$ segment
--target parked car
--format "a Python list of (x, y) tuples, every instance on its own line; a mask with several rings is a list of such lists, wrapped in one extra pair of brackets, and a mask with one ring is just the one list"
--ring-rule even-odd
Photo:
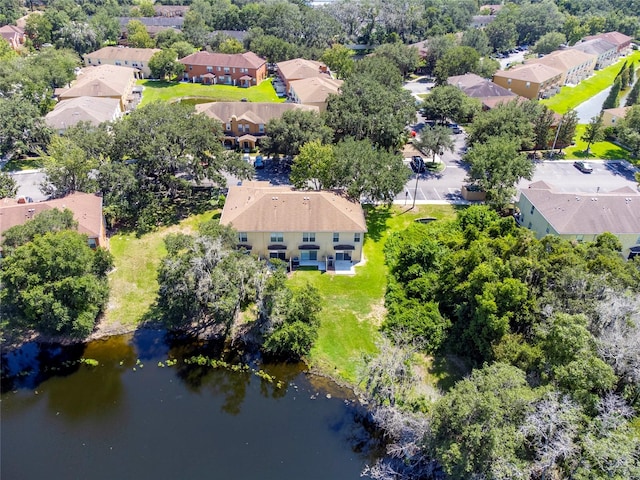
[(591, 165), (589, 163), (581, 161), (576, 161), (575, 163), (574, 161), (574, 166), (579, 170), (584, 173), (592, 173), (593, 169)]
[(411, 160), (410, 165), (412, 169), (415, 173), (422, 173), (426, 170), (424, 159), (420, 156), (412, 156)]
[(448, 126), (452, 131), (454, 134), (458, 134), (462, 133), (462, 130), (457, 123), (449, 123)]
[(256, 169), (260, 169), (264, 168), (264, 163), (262, 155), (258, 155), (255, 160), (254, 163), (254, 168)]

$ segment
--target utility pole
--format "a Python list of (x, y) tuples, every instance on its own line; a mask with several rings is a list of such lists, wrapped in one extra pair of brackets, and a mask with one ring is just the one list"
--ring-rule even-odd
[(416, 197), (418, 185), (418, 181), (420, 174), (418, 171), (416, 174), (416, 181), (414, 191), (413, 200), (412, 209), (415, 207)]

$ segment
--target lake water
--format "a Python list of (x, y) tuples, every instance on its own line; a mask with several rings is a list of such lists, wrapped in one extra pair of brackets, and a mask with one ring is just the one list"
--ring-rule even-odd
[[(120, 336), (73, 347), (29, 344), (19, 351), (4, 356), (2, 360), (3, 388), (1, 399), (1, 476), (3, 480), (36, 479), (302, 479), (358, 479), (365, 464), (373, 462), (379, 447), (367, 428), (368, 417), (351, 393), (324, 379), (305, 374), (300, 365), (265, 365), (260, 368), (282, 382), (283, 387), (259, 377), (254, 369), (244, 371), (187, 365), (180, 359), (199, 354), (214, 355), (206, 346), (167, 341), (160, 331), (141, 331), (132, 336)], [(98, 360), (98, 367), (77, 361), (81, 358)], [(168, 358), (178, 359), (175, 366), (163, 366)]]

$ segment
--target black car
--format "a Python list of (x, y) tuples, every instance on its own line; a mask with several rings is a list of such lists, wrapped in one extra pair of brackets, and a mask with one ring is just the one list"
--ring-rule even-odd
[(426, 170), (424, 159), (420, 156), (413, 156), (411, 160), (410, 165), (412, 169), (415, 173), (422, 173)]

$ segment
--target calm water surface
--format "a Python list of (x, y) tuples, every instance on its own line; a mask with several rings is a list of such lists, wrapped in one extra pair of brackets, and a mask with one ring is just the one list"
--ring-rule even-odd
[[(373, 462), (377, 448), (365, 425), (367, 417), (350, 392), (322, 379), (304, 374), (300, 366), (270, 365), (261, 368), (285, 383), (282, 389), (252, 373), (185, 365), (181, 360), (173, 367), (160, 367), (157, 362), (201, 353), (195, 345), (168, 346), (162, 332), (144, 331), (132, 336), (121, 336), (70, 348), (30, 344), (21, 350), (4, 356), (2, 361), (3, 389), (1, 400), (1, 476), (3, 480), (42, 479), (358, 479), (364, 464)], [(91, 366), (77, 362), (81, 357), (99, 360), (99, 366)], [(17, 377), (11, 375), (26, 369), (30, 372)]]

